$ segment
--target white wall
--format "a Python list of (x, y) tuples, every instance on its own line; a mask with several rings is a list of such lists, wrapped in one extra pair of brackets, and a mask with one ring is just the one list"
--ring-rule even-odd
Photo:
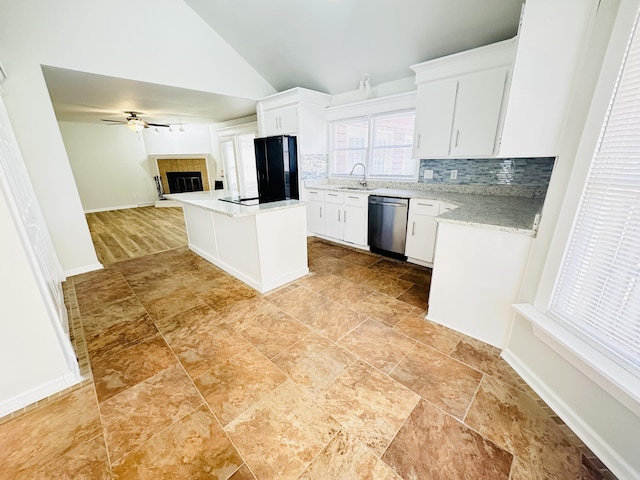
[[(599, 134), (620, 63), (639, 1), (635, 0), (605, 0), (601, 2), (597, 21), (590, 43), (585, 46), (582, 70), (575, 83), (573, 104), (563, 136), (560, 153), (549, 188), (538, 235), (532, 247), (519, 300), (523, 303), (532, 303), (541, 311), (545, 311), (583, 186), (585, 177)], [(640, 432), (640, 418), (556, 352), (534, 334), (529, 321), (516, 314), (509, 340), (503, 355), (518, 372), (620, 479), (640, 478), (640, 457), (638, 453), (638, 436)], [(602, 64), (602, 57), (608, 45), (609, 50)]]
[(33, 275), (27, 254), (22, 243), (2, 190), (0, 187), (0, 223), (2, 230), (0, 237), (0, 277), (2, 310), (0, 314), (0, 378), (0, 417), (51, 394), (67, 386), (65, 378), (73, 375), (69, 368)]
[[(274, 93), (274, 89), (213, 31), (181, 0), (111, 0), (107, 2), (89, 2), (82, 0), (62, 0), (55, 2), (44, 2), (36, 0), (0, 1), (0, 56), (8, 77), (3, 86), (8, 113), (61, 264), (66, 271), (80, 271), (98, 263), (84, 216), (82, 206), (41, 70), (41, 64), (98, 74), (255, 99)], [(131, 38), (142, 40), (139, 44), (132, 44)]]
[(157, 198), (153, 177), (154, 173), (150, 169), (142, 137), (123, 125), (114, 126), (83, 123), (59, 122), (60, 129), (83, 207), (85, 212), (137, 206), (142, 203), (154, 202)]

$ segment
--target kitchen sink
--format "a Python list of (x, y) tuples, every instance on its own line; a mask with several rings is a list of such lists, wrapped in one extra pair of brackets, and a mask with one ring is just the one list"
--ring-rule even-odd
[(374, 188), (364, 187), (363, 187), (341, 186), (336, 188), (343, 190), (360, 191), (368, 191), (375, 190)]

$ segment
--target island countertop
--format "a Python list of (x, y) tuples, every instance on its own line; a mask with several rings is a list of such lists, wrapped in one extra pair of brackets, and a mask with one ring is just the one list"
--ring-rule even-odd
[(260, 204), (256, 205), (241, 205), (220, 200), (219, 197), (230, 196), (229, 192), (221, 190), (211, 191), (193, 192), (174, 194), (164, 194), (167, 199), (174, 200), (186, 204), (202, 208), (223, 215), (231, 217), (241, 217), (246, 216), (304, 205), (300, 200), (286, 200)]

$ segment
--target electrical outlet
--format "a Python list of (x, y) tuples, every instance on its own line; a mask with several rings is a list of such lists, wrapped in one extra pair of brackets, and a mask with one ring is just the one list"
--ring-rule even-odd
[(457, 179), (458, 170), (451, 170), (450, 175), (450, 179), (454, 180)]
[(423, 178), (426, 179), (433, 179), (433, 170), (425, 170), (423, 174)]

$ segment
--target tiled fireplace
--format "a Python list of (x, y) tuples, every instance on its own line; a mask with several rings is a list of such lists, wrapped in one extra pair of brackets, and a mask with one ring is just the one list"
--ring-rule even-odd
[(210, 190), (206, 161), (204, 158), (188, 158), (186, 159), (157, 159), (158, 173), (162, 183), (164, 193), (176, 193), (190, 191)]

